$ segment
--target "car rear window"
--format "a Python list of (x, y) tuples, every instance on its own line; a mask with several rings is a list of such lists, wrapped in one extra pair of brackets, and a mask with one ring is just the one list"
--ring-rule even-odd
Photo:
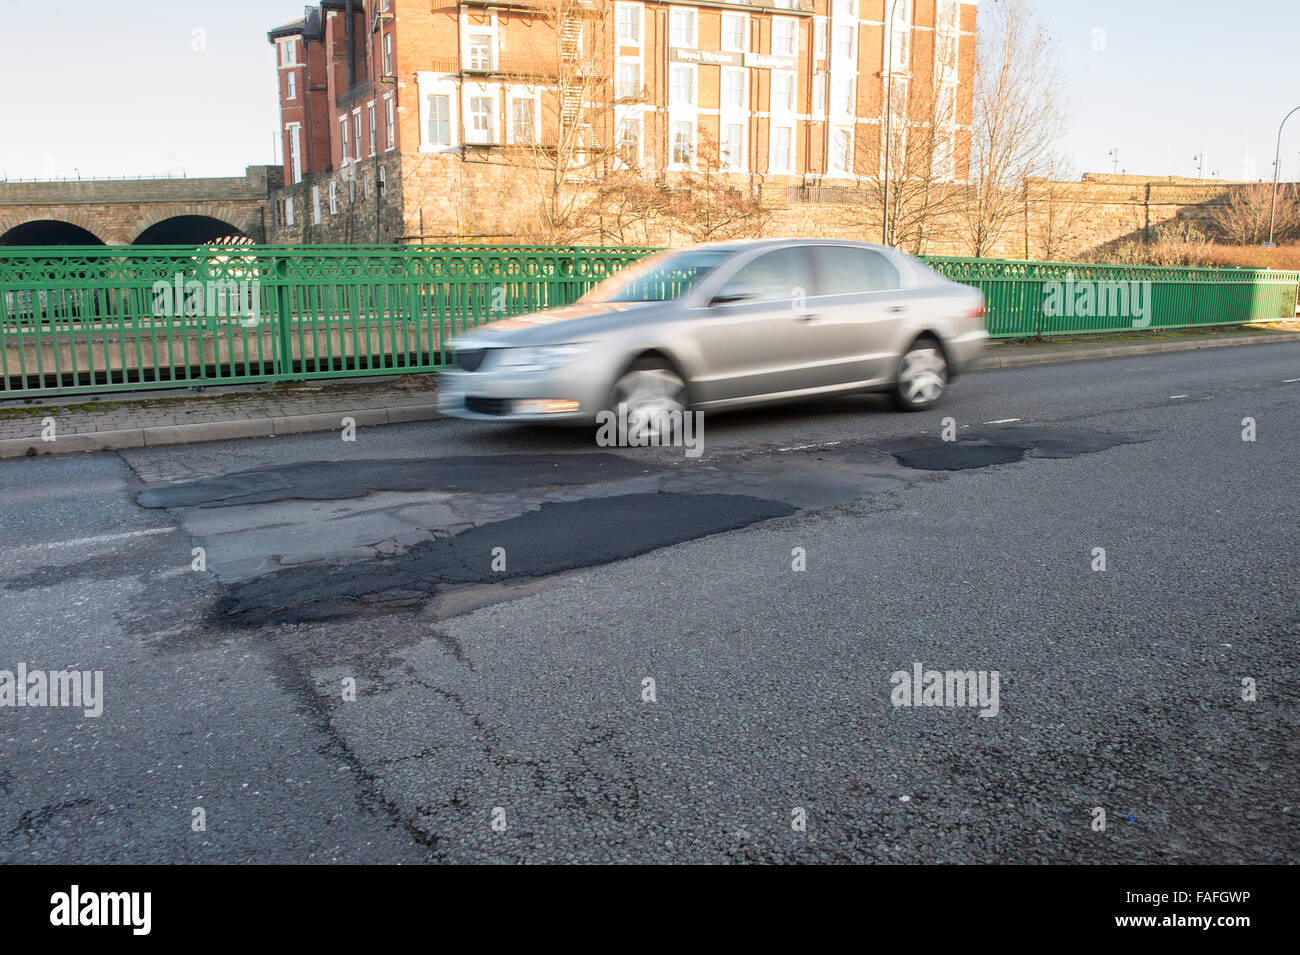
[(815, 246), (813, 251), (817, 272), (819, 294), (832, 295), (896, 289), (900, 287), (900, 276), (893, 264), (883, 255), (875, 251), (845, 246)]

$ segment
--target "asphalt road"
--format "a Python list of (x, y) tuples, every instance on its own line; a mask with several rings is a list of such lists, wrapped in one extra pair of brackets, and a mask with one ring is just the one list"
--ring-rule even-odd
[[(0, 706), (0, 862), (846, 861), (863, 862), (1300, 862), (1300, 665), (1300, 343), (973, 373), (957, 382), (941, 410), (904, 416), (872, 397), (707, 418), (701, 458), (673, 449), (597, 449), (589, 433), (446, 421), (360, 430), (354, 443), (326, 434), (0, 462), (0, 669), (102, 671), (103, 715), (72, 708)], [(899, 702), (915, 668), (980, 674), (986, 697), (962, 707), (944, 693)], [(940, 440), (950, 415), (959, 440)]]

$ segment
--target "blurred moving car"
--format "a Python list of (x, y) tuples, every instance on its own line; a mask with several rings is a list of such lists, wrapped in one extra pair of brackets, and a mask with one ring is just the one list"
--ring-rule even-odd
[(953, 379), (979, 356), (987, 340), (982, 293), (945, 279), (918, 260), (890, 248), (846, 241), (781, 240), (711, 244), (656, 254), (600, 284), (573, 305), (496, 322), (472, 330), (452, 342), (456, 366), (440, 376), (441, 410), (453, 416), (498, 421), (595, 421), (598, 413), (625, 405), (628, 417), (651, 423), (665, 413), (724, 409), (849, 392), (888, 391), (902, 410), (919, 411), (936, 405)]

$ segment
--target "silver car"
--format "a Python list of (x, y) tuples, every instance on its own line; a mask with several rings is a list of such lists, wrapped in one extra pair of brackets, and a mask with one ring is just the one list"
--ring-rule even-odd
[(652, 422), (664, 413), (718, 410), (849, 392), (889, 391), (900, 408), (914, 412), (934, 406), (954, 377), (977, 359), (987, 340), (982, 293), (943, 278), (916, 259), (886, 247), (842, 241), (782, 240), (711, 244), (656, 254), (600, 284), (575, 304), (483, 325), (452, 341), (456, 366), (439, 376), (440, 408), (449, 415), (492, 421), (596, 421), (598, 413), (624, 405), (628, 418)]

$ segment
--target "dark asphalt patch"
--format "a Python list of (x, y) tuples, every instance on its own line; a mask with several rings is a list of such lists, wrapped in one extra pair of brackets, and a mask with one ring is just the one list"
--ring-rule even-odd
[(1109, 449), (1136, 440), (1128, 437), (1062, 429), (1009, 428), (997, 431), (971, 432), (956, 441), (946, 442), (932, 438), (923, 444), (890, 452), (903, 466), (919, 470), (946, 471), (974, 469), (1017, 462), (1028, 456), (1046, 458), (1068, 458)]
[(371, 492), (433, 490), (455, 492), (509, 493), (544, 487), (600, 483), (664, 470), (664, 466), (609, 453), (498, 455), (416, 459), (324, 461), (302, 462), (279, 467), (240, 472), (207, 479), (152, 488), (139, 493), (136, 503), (145, 508), (215, 507), (272, 502), (291, 499), (331, 500), (361, 497)]
[[(317, 621), (377, 610), (384, 612), (421, 605), (441, 589), (451, 586), (544, 576), (625, 559), (668, 546), (792, 514), (797, 509), (786, 503), (748, 496), (715, 494), (635, 494), (549, 504), (519, 517), (477, 527), (451, 538), (420, 543), (401, 554), (343, 565), (296, 567), (235, 584), (210, 615), (209, 622), (217, 626), (258, 627), (270, 623)], [(493, 549), (504, 548), (505, 571), (492, 571)]]

